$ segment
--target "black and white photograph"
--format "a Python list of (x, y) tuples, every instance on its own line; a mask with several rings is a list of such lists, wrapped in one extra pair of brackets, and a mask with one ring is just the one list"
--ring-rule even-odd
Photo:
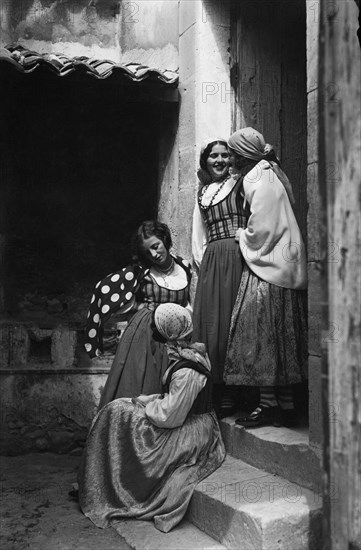
[(361, 550), (361, 21), (359, 0), (0, 0), (0, 545), (3, 550)]

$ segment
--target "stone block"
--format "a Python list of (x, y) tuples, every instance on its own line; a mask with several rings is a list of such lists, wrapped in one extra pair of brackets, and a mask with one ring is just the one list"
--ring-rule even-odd
[(318, 62), (319, 52), (318, 41), (319, 39), (320, 3), (312, 0), (306, 0), (306, 18), (307, 40), (306, 52), (307, 60), (307, 92), (314, 90), (318, 87)]
[(323, 439), (323, 428), (322, 405), (322, 390), (321, 386), (322, 382), (321, 377), (321, 358), (311, 355), (309, 357), (309, 441), (311, 446), (322, 447)]
[(9, 364), (9, 326), (5, 326), (0, 328), (0, 369), (3, 368), (7, 368)]
[(316, 261), (321, 259), (320, 240), (321, 239), (320, 234), (319, 222), (320, 222), (321, 203), (318, 180), (318, 163), (315, 162), (307, 166), (307, 201), (308, 205), (307, 220), (308, 236), (307, 253), (308, 261)]
[(27, 364), (29, 359), (30, 341), (27, 329), (23, 326), (9, 325), (0, 328), (0, 368), (19, 367), (25, 367)]
[(322, 284), (320, 268), (320, 262), (310, 262), (308, 265), (308, 350), (311, 355), (321, 356), (322, 336), (322, 312), (321, 308), (322, 304)]
[(311, 490), (319, 491), (320, 465), (319, 457), (309, 445), (308, 435), (303, 431), (298, 431), (285, 428), (264, 427), (255, 429), (246, 429), (235, 425), (234, 418), (228, 418), (221, 421), (221, 427), (222, 435), (228, 454), (235, 458), (240, 459), (248, 464), (261, 469), (270, 473), (276, 474), (287, 479), (291, 482)]
[(227, 457), (223, 465), (205, 480), (198, 485), (193, 496), (187, 516), (195, 525), (230, 549), (240, 548), (240, 540), (242, 550), (268, 550), (272, 548), (297, 550), (316, 549), (320, 541), (319, 535), (320, 521), (314, 522), (312, 532), (310, 528), (310, 518), (316, 516), (320, 519), (320, 496), (285, 479), (265, 472), (231, 457)]
[(1, 378), (2, 396), (0, 412), (0, 454), (17, 454), (45, 449), (56, 452), (65, 452), (78, 447), (84, 443), (87, 431), (96, 413), (101, 391), (106, 379), (106, 374), (49, 374), (29, 372), (28, 374), (3, 374)]
[(59, 328), (54, 330), (52, 334), (51, 355), (53, 366), (57, 368), (65, 368), (73, 366), (75, 358), (75, 353), (77, 342), (77, 337), (76, 332), (65, 328)]
[(308, 151), (307, 152), (308, 164), (314, 163), (318, 161), (318, 91), (317, 89), (307, 94), (307, 128), (308, 126), (307, 147)]
[(28, 332), (25, 327), (20, 325), (13, 327), (9, 334), (10, 338), (10, 342), (11, 362), (14, 366), (19, 367), (23, 367), (27, 365), (29, 355), (30, 343), (29, 339)]

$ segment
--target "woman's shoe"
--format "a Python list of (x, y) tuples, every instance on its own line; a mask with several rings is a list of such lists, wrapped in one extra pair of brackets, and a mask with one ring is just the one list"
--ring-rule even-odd
[(271, 425), (280, 426), (280, 410), (278, 406), (270, 407), (266, 407), (259, 405), (252, 413), (244, 417), (239, 417), (235, 422), (236, 425), (242, 426), (248, 428), (254, 428), (263, 426), (267, 426)]

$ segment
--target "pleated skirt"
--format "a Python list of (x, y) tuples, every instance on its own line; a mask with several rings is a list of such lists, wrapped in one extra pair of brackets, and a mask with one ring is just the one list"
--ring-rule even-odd
[(208, 245), (201, 264), (194, 305), (193, 320), (194, 326), (193, 341), (204, 342), (211, 362), (213, 382), (217, 384), (223, 383), (223, 373), (232, 312), (238, 291), (244, 264), (238, 243), (232, 238), (212, 242)]
[(266, 282), (255, 275), (246, 265), (243, 270), (237, 298), (234, 307), (231, 320), (224, 374), (225, 383), (231, 385), (262, 386), (281, 386), (299, 383), (307, 379), (307, 298), (306, 291), (283, 288)]
[(186, 511), (196, 485), (220, 466), (226, 456), (218, 423), (214, 413), (190, 416), (181, 427), (170, 429), (158, 428), (149, 422), (144, 413), (144, 408), (124, 399), (117, 399), (104, 407), (95, 418), (89, 433), (79, 473), (79, 502), (83, 513), (99, 527), (103, 528), (120, 519), (135, 518), (146, 520), (154, 520), (156, 528), (166, 533), (180, 522)]

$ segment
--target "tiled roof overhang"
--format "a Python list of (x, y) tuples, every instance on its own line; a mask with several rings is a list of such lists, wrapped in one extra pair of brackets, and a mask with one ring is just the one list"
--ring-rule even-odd
[(81, 74), (101, 80), (107, 79), (112, 76), (128, 82), (150, 84), (152, 88), (162, 89), (166, 88), (175, 92), (178, 84), (178, 75), (176, 71), (155, 69), (138, 63), (132, 63), (120, 64), (109, 60), (89, 58), (85, 56), (71, 57), (61, 54), (46, 53), (42, 54), (29, 50), (21, 46), (17, 45), (4, 48), (0, 48), (0, 62), (6, 62), (22, 73), (27, 74), (33, 73), (37, 70), (42, 69), (61, 77), (65, 77), (72, 74)]

